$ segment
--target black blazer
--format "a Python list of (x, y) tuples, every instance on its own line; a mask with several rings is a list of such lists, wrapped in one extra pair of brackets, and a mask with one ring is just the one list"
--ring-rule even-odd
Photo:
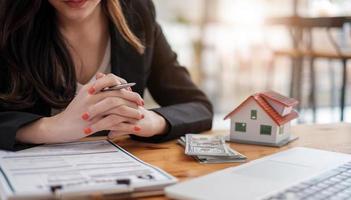
[[(114, 26), (110, 22), (111, 50), (111, 72), (125, 79), (129, 82), (136, 82), (132, 90), (143, 96), (145, 88), (148, 88), (152, 96), (161, 107), (153, 110), (165, 118), (169, 126), (169, 131), (164, 135), (159, 135), (148, 138), (144, 138), (133, 135), (130, 136), (134, 139), (149, 142), (160, 142), (176, 138), (188, 132), (199, 132), (211, 129), (213, 112), (211, 104), (205, 94), (198, 89), (192, 81), (187, 70), (178, 64), (177, 60), (177, 56), (172, 50), (155, 18), (155, 9), (151, 0), (121, 0), (124, 14), (132, 31), (145, 43), (146, 49), (143, 55), (138, 54), (136, 50), (126, 42)], [(36, 103), (33, 107), (23, 110), (9, 110), (5, 108), (4, 102), (0, 102), (0, 149), (16, 150), (18, 146), (15, 139), (17, 130), (27, 124), (46, 116), (51, 116), (51, 107), (41, 99), (38, 99)], [(0, 92), (4, 92), (10, 83), (7, 79), (7, 73), (6, 66), (2, 65), (0, 68)]]

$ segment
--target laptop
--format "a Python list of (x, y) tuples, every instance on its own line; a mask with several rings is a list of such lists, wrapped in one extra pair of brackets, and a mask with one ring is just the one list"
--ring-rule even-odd
[[(345, 188), (350, 190), (351, 186), (351, 155), (308, 148), (297, 147), (259, 159), (250, 162), (236, 167), (232, 167), (212, 173), (211, 174), (180, 183), (166, 188), (165, 191), (167, 196), (174, 199), (222, 199), (220, 200), (233, 199), (247, 200), (256, 199), (308, 199), (329, 199), (327, 198), (312, 198), (316, 194), (335, 195), (336, 190), (332, 191), (326, 190), (333, 186), (339, 187), (338, 191), (344, 191)], [(305, 197), (300, 194), (306, 191), (306, 188), (312, 188), (308, 195), (304, 193)], [(341, 177), (342, 174), (345, 179), (333, 177), (336, 176)], [(328, 181), (329, 185), (323, 183)], [(347, 185), (348, 181), (350, 182), (350, 186)], [(324, 184), (324, 188), (319, 186)], [(338, 173), (329, 173), (336, 171)], [(347, 174), (350, 175), (347, 180)], [(345, 174), (342, 170), (346, 170)], [(345, 187), (342, 190), (341, 186)]]

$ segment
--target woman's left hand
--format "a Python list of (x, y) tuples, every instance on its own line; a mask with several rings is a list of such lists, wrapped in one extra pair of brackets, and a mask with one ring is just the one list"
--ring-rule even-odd
[(137, 122), (132, 124), (126, 123), (121, 123), (114, 127), (109, 131), (111, 131), (108, 136), (109, 139), (112, 139), (122, 135), (132, 134), (143, 137), (150, 137), (152, 136), (166, 133), (167, 131), (168, 126), (166, 120), (161, 116), (155, 112), (153, 111), (148, 110), (143, 107), (139, 107), (139, 111), (143, 114), (144, 118), (140, 120), (137, 120)]

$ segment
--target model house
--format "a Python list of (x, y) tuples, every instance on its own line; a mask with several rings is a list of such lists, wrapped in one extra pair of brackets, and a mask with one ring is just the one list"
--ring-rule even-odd
[(235, 109), (227, 115), (224, 119), (231, 119), (230, 137), (230, 141), (245, 143), (261, 144), (266, 145), (280, 146), (289, 142), (290, 134), (290, 121), (298, 117), (298, 113), (293, 108), (298, 104), (297, 100), (290, 98), (284, 96), (272, 91), (269, 92), (257, 93), (249, 97)]

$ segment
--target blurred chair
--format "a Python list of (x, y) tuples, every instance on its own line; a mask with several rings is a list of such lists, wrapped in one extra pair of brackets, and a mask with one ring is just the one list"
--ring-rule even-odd
[[(316, 109), (317, 105), (316, 92), (316, 71), (315, 60), (317, 59), (336, 60), (342, 62), (342, 82), (340, 90), (340, 120), (344, 121), (344, 112), (346, 103), (347, 81), (347, 62), (351, 57), (351, 53), (347, 53), (342, 50), (341, 46), (333, 35), (332, 32), (333, 29), (342, 30), (343, 26), (348, 23), (351, 23), (351, 17), (317, 17), (313, 18), (309, 17), (303, 17), (293, 16), (295, 17), (272, 18), (267, 20), (267, 24), (272, 25), (282, 25), (288, 28), (292, 39), (293, 47), (290, 49), (283, 49), (273, 50), (273, 63), (269, 70), (272, 75), (274, 68), (274, 59), (281, 56), (288, 57), (292, 60), (292, 67), (290, 95), (295, 98), (301, 101), (302, 99), (302, 76), (304, 68), (303, 67), (304, 60), (307, 60), (309, 64), (310, 84), (309, 98), (308, 102), (311, 107), (313, 115), (313, 121), (316, 121)], [(333, 51), (326, 52), (315, 50), (313, 47), (314, 38), (312, 32), (314, 28), (325, 29), (329, 41), (332, 45), (334, 49)]]

